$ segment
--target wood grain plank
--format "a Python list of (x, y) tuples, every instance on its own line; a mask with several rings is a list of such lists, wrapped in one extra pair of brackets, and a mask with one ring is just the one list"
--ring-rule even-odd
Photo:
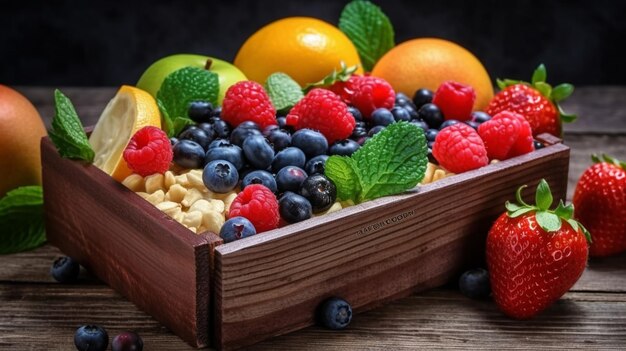
[[(481, 260), (486, 231), (492, 220), (502, 213), (502, 204), (513, 197), (516, 187), (525, 183), (532, 187), (543, 177), (549, 181), (557, 197), (565, 196), (569, 149), (562, 145), (554, 145), (516, 159), (509, 160), (421, 187), (417, 193), (382, 198), (302, 223), (218, 247), (216, 251), (216, 311), (218, 320), (217, 347), (231, 348), (248, 344), (273, 334), (280, 334), (312, 323), (316, 306), (328, 296), (336, 295), (344, 297), (358, 310), (364, 310), (401, 296), (443, 284), (456, 274), (470, 260)], [(462, 198), (463, 204), (449, 201)], [(413, 271), (405, 267), (421, 267)]]

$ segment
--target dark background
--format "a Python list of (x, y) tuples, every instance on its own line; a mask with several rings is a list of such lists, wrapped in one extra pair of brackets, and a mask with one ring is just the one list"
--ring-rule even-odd
[[(232, 61), (238, 49), (245, 39), (261, 26), (282, 17), (301, 15), (316, 17), (335, 24), (346, 1), (317, 0), (299, 1), (251, 1), (241, 0), (219, 1), (73, 1), (10, 1), (0, 0), (0, 83), (11, 85), (92, 86), (117, 86), (125, 83), (134, 84), (144, 69), (157, 58), (176, 53), (200, 53)], [(540, 62), (547, 64), (550, 83), (560, 83), (566, 81), (581, 85), (626, 85), (626, 61), (623, 54), (626, 43), (626, 1), (386, 1), (376, 0), (395, 26), (397, 43), (416, 37), (434, 36), (455, 41), (472, 51), (484, 64), (492, 77), (530, 78), (533, 69)]]

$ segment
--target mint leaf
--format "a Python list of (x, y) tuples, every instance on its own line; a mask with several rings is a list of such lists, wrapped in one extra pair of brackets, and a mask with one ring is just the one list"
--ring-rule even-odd
[(344, 156), (337, 156), (335, 155), (328, 158), (325, 164), (325, 175), (334, 182), (337, 188), (337, 199), (340, 201), (351, 200), (355, 201), (357, 200), (361, 190), (360, 183), (356, 169), (356, 164), (352, 158)]
[(55, 114), (52, 121), (52, 128), (49, 133), (51, 139), (55, 145), (60, 155), (66, 158), (83, 160), (92, 163), (95, 155), (95, 154), (89, 143), (88, 139), (83, 127), (72, 103), (60, 90), (56, 89), (54, 93), (55, 97)]
[(422, 129), (407, 122), (398, 122), (390, 125), (370, 139), (367, 143), (352, 155), (357, 167), (357, 173), (361, 182), (361, 192), (357, 201), (360, 202), (388, 195), (400, 193), (414, 187), (423, 179), (428, 162), (427, 155), (427, 143)]
[(354, 44), (358, 52), (365, 71), (370, 71), (378, 60), (395, 45), (394, 38), (394, 30), (387, 16), (383, 13), (379, 7), (368, 1), (359, 0), (355, 0), (346, 5), (341, 13), (338, 25), (341, 31), (345, 33)]
[(157, 103), (163, 115), (163, 125), (166, 132), (170, 137), (176, 135), (175, 124), (176, 117), (187, 118), (189, 104), (194, 101), (206, 101), (216, 105), (219, 91), (219, 80), (217, 74), (204, 69), (193, 67), (186, 67), (173, 72), (166, 77), (157, 94)]
[(304, 95), (301, 88), (297, 82), (292, 79), (289, 75), (281, 72), (270, 74), (265, 83), (265, 89), (269, 96), (272, 103), (278, 112), (284, 113), (291, 109)]
[(2, 198), (0, 198), (0, 254), (5, 254), (18, 252), (34, 248), (41, 245), (45, 242), (45, 237), (43, 215), (43, 196), (41, 186), (25, 186), (10, 191)]

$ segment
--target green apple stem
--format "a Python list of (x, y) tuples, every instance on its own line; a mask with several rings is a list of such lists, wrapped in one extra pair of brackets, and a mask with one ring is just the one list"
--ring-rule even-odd
[(206, 60), (205, 67), (203, 67), (207, 70), (210, 70), (211, 66), (212, 66), (213, 60), (209, 58)]

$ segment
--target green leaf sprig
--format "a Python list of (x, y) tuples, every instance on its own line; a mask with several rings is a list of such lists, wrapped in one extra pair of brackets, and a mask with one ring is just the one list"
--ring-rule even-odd
[(606, 154), (603, 154), (602, 157), (597, 156), (599, 155), (594, 154), (591, 157), (593, 162), (596, 163), (606, 162), (607, 163), (612, 164), (626, 170), (626, 162), (620, 160)]
[(279, 113), (286, 113), (304, 96), (303, 92), (298, 83), (292, 79), (289, 75), (281, 72), (277, 72), (270, 75), (266, 80), (264, 87), (268, 94), (273, 105)]
[(208, 70), (196, 67), (185, 67), (169, 74), (164, 80), (157, 94), (157, 104), (162, 115), (162, 127), (169, 137), (175, 136), (179, 134), (185, 126), (195, 123), (188, 117), (188, 109), (191, 102), (198, 101), (205, 101), (217, 105), (219, 89), (219, 79), (217, 74)]
[(346, 5), (341, 13), (338, 26), (342, 32), (344, 32), (356, 47), (365, 71), (371, 71), (377, 61), (387, 52), (395, 46), (394, 33), (393, 27), (388, 17), (384, 14), (380, 8), (369, 1), (365, 0), (354, 0)]
[(17, 188), (8, 192), (4, 197), (0, 198), (0, 254), (6, 254), (24, 251), (37, 247), (43, 244), (46, 240), (44, 228), (43, 211), (43, 194), (41, 186), (27, 186)]
[(358, 65), (350, 66), (346, 66), (345, 62), (341, 61), (339, 70), (335, 69), (329, 74), (323, 78), (319, 81), (307, 84), (302, 90), (305, 94), (314, 88), (321, 87), (327, 87), (332, 85), (337, 82), (347, 82), (354, 73), (358, 69)]
[(501, 79), (497, 79), (497, 84), (500, 89), (505, 89), (506, 87), (518, 84), (525, 84), (533, 87), (552, 102), (556, 106), (561, 122), (568, 123), (574, 122), (578, 117), (574, 114), (567, 114), (562, 108), (559, 103), (568, 98), (574, 92), (574, 85), (567, 83), (560, 84), (553, 88), (546, 80), (547, 78), (547, 70), (544, 64), (540, 64), (533, 73), (532, 78), (530, 83), (521, 80)]
[(563, 221), (567, 222), (575, 231), (581, 230), (589, 242), (591, 242), (591, 236), (587, 229), (579, 222), (574, 219), (574, 208), (573, 204), (565, 205), (562, 199), (554, 210), (550, 210), (554, 200), (549, 186), (546, 180), (542, 179), (538, 184), (535, 195), (535, 205), (530, 205), (525, 202), (522, 197), (522, 190), (528, 186), (524, 185), (517, 189), (516, 196), (517, 203), (506, 202), (507, 215), (511, 218), (515, 218), (531, 212), (535, 212), (535, 218), (538, 225), (547, 232), (552, 232), (560, 230)]
[(70, 99), (57, 89), (54, 92), (55, 104), (55, 114), (52, 121), (52, 128), (49, 132), (50, 137), (62, 157), (81, 160), (91, 163), (96, 155), (89, 142), (83, 126)]
[(351, 200), (358, 203), (384, 196), (401, 193), (414, 187), (422, 180), (425, 174), (428, 161), (427, 156), (427, 143), (422, 129), (407, 122), (398, 122), (390, 125), (370, 139), (350, 157), (342, 156), (332, 156), (328, 158), (325, 167), (325, 175), (335, 183), (340, 201)]

